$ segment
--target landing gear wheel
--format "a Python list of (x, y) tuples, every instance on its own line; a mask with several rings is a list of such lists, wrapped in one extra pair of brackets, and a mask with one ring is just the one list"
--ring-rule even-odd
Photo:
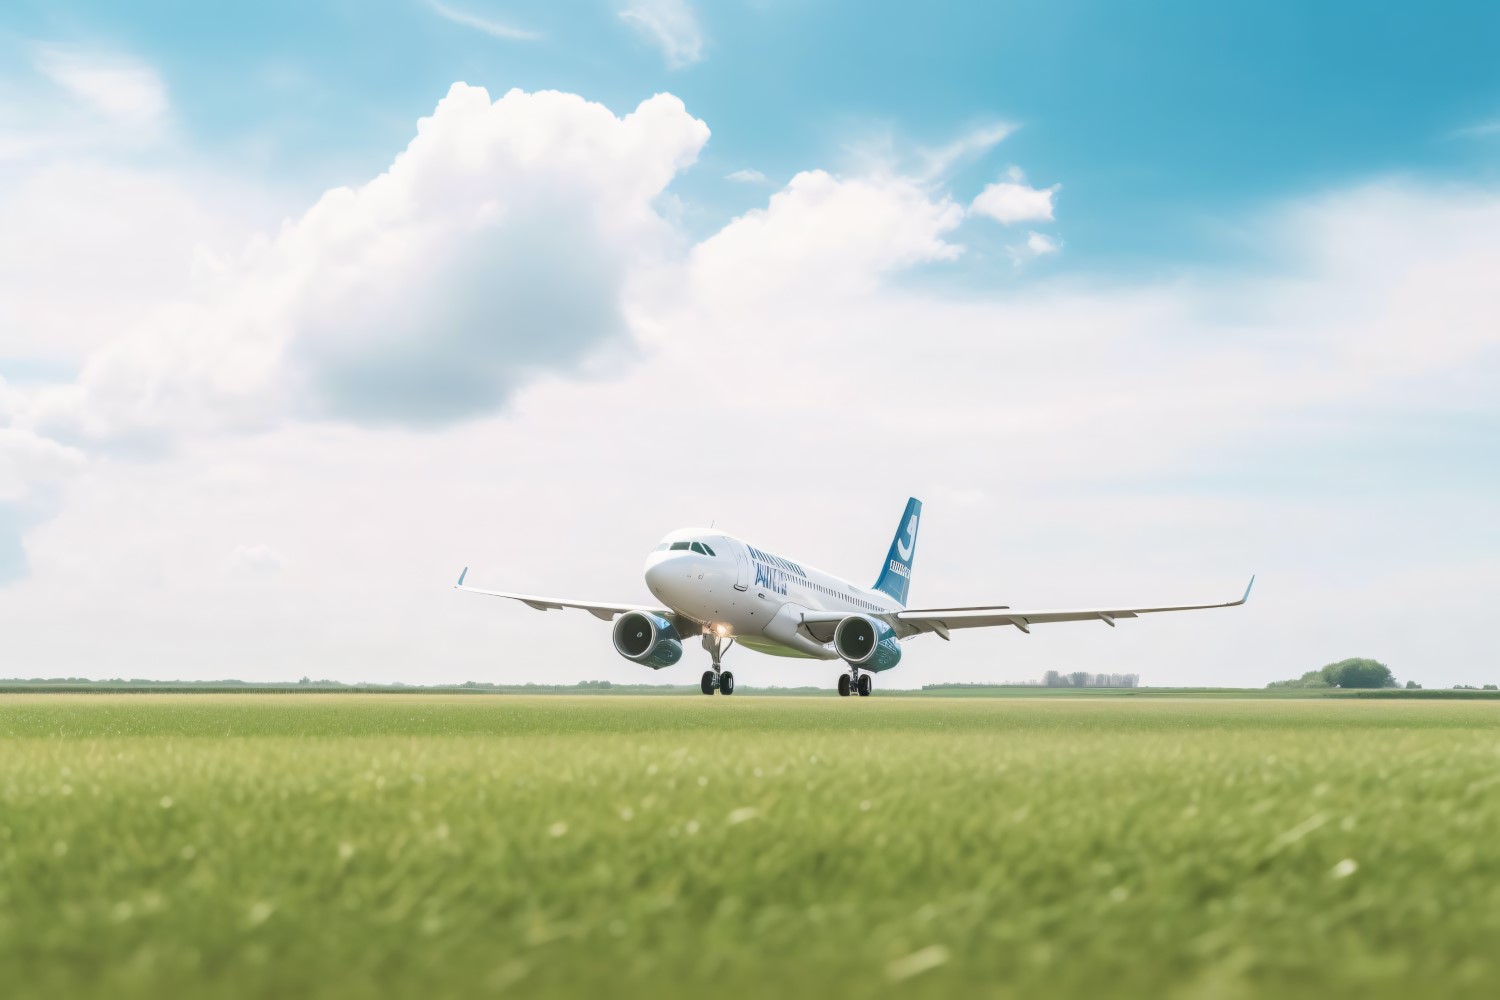
[(872, 680), (870, 674), (862, 674), (858, 680), (858, 694), (862, 697), (869, 697), (872, 691)]
[(848, 697), (851, 693), (851, 680), (849, 674), (843, 674), (839, 676), (838, 685), (838, 692), (841, 697)]
[(714, 671), (705, 671), (701, 680), (701, 690), (704, 695), (713, 695), (716, 687)]
[(728, 671), (724, 671), (720, 674), (719, 685), (720, 693), (727, 696), (734, 694), (734, 678), (732, 673)]

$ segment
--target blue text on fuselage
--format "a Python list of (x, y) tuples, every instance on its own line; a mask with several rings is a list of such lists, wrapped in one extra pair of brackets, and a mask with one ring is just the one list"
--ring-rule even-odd
[(767, 565), (757, 560), (755, 564), (756, 568), (756, 586), (784, 596), (788, 594), (788, 579), (786, 573), (779, 569)]

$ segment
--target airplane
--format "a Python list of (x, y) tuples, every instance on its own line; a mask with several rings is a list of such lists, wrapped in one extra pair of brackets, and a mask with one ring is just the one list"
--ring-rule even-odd
[(905, 508), (876, 583), (867, 589), (713, 529), (683, 529), (667, 534), (647, 557), (644, 569), (645, 583), (660, 605), (621, 604), (553, 598), (466, 586), (467, 566), (460, 575), (455, 589), (519, 601), (537, 610), (580, 609), (613, 624), (613, 645), (622, 657), (658, 670), (680, 661), (685, 640), (697, 635), (711, 658), (711, 668), (701, 676), (701, 693), (732, 695), (736, 687), (732, 672), (722, 669), (722, 656), (735, 644), (768, 655), (842, 662), (846, 668), (837, 679), (839, 696), (869, 696), (874, 688), (871, 674), (895, 668), (902, 658), (901, 641), (927, 632), (949, 641), (951, 630), (981, 627), (1013, 627), (1028, 635), (1033, 625), (1094, 620), (1114, 628), (1117, 620), (1146, 614), (1240, 606), (1248, 600), (1254, 576), (1240, 599), (1221, 603), (1162, 607), (1037, 610), (992, 606), (910, 609), (906, 607), (922, 504), (912, 497)]

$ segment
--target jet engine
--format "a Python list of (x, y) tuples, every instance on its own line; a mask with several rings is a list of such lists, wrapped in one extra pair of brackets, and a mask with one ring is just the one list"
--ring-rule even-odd
[(895, 667), (901, 659), (902, 651), (894, 630), (883, 621), (860, 615), (843, 618), (835, 629), (833, 640), (835, 651), (846, 661), (855, 666), (878, 672)]
[(658, 669), (673, 665), (681, 659), (683, 651), (681, 640), (673, 624), (666, 618), (646, 612), (634, 611), (625, 614), (617, 620), (612, 632), (614, 647), (624, 658)]

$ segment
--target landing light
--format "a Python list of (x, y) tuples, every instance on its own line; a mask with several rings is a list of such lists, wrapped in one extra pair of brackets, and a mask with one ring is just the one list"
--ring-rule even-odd
[(713, 626), (713, 631), (720, 637), (727, 637), (730, 633), (730, 627), (726, 624), (721, 623)]

